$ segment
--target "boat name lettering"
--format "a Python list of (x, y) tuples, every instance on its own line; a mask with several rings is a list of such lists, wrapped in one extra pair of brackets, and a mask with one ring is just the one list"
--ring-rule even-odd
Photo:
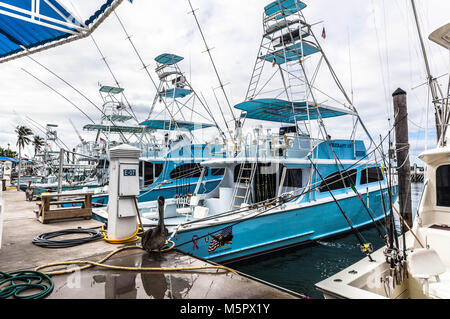
[(352, 148), (352, 144), (347, 144), (335, 143), (331, 143), (332, 147), (337, 148)]

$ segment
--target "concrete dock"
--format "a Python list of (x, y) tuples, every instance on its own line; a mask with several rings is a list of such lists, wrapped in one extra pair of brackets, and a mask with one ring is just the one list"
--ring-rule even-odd
[[(241, 273), (235, 274), (226, 270), (206, 269), (171, 272), (161, 271), (142, 272), (106, 269), (98, 266), (68, 274), (56, 275), (52, 277), (55, 287), (47, 299), (292, 299), (301, 298), (299, 294), (272, 286)], [(79, 219), (43, 224), (38, 221), (33, 211), (36, 207), (36, 202), (26, 202), (24, 193), (12, 189), (2, 193), (4, 204), (2, 246), (0, 250), (0, 272), (10, 272), (24, 270), (33, 270), (37, 267), (51, 263), (78, 260), (98, 261), (108, 254), (125, 245), (113, 245), (101, 239), (74, 247), (53, 249), (40, 247), (31, 243), (36, 236), (44, 233), (76, 228), (91, 228), (101, 226), (99, 221)], [(153, 256), (142, 250), (134, 249), (120, 252), (105, 262), (107, 264), (130, 267), (153, 267), (174, 268), (212, 265), (208, 262), (185, 254), (175, 249), (163, 254)], [(55, 268), (40, 270), (44, 272), (58, 270)]]

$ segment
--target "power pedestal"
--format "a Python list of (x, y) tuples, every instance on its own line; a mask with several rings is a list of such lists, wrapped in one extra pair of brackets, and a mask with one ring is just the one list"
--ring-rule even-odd
[(109, 150), (110, 164), (108, 212), (108, 220), (107, 235), (109, 239), (122, 239), (127, 238), (133, 235), (137, 228), (137, 214), (139, 213), (137, 207), (137, 197), (139, 194), (139, 165), (140, 149), (124, 144)]

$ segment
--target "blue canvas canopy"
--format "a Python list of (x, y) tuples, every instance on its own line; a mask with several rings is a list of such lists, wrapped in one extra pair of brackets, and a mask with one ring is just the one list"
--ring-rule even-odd
[(309, 42), (304, 40), (304, 41), (294, 44), (286, 48), (284, 48), (274, 52), (260, 57), (262, 59), (273, 63), (275, 59), (275, 64), (285, 64), (283, 63), (294, 61), (299, 59), (299, 57), (303, 57), (319, 52), (319, 51), (313, 44)]
[(159, 130), (167, 130), (186, 129), (192, 131), (197, 129), (201, 129), (206, 128), (213, 127), (216, 125), (204, 123), (198, 123), (186, 121), (178, 121), (174, 122), (169, 120), (148, 120), (139, 124), (144, 126), (148, 129)]
[(264, 8), (265, 13), (267, 16), (271, 16), (278, 13), (282, 12), (282, 14), (276, 19), (282, 19), (297, 12), (306, 8), (306, 4), (298, 0), (278, 0), (271, 3)]
[(18, 162), (18, 160), (14, 158), (0, 156), (0, 161), (5, 161)]
[(176, 98), (183, 98), (192, 93), (193, 91), (188, 89), (176, 88), (172, 89), (170, 89), (160, 92), (160, 94), (161, 96), (171, 98), (171, 97)]
[(155, 61), (161, 64), (170, 65), (176, 64), (184, 59), (183, 57), (175, 55), (176, 54), (170, 54), (164, 53), (155, 58)]
[(308, 120), (308, 107), (309, 109), (309, 119), (326, 118), (335, 117), (354, 113), (350, 110), (321, 105), (317, 107), (311, 102), (292, 102), (276, 99), (255, 99), (257, 100), (246, 101), (235, 106), (235, 108), (245, 112), (242, 116), (250, 119), (263, 120), (267, 121), (293, 124), (297, 121), (303, 121)]
[(57, 0), (0, 0), (0, 62), (4, 62), (14, 58), (22, 56), (88, 36), (123, 0), (104, 0), (105, 2), (101, 7), (84, 22), (79, 20), (66, 8)]

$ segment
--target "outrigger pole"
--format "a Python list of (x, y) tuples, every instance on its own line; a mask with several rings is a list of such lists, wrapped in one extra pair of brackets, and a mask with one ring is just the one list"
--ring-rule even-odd
[[(205, 45), (206, 51), (207, 52), (210, 59), (216, 75), (219, 82), (220, 86), (219, 86), (222, 91), (225, 98), (230, 111), (234, 120), (236, 128), (238, 124), (238, 120), (235, 115), (232, 108), (229, 100), (224, 88), (224, 85), (222, 81), (218, 71), (211, 54), (211, 49), (208, 45), (207, 43), (199, 22), (196, 15), (190, 0), (188, 0), (189, 5), (191, 9), (191, 12), (193, 15), (197, 25), (203, 41)], [(230, 136), (233, 141), (234, 141), (234, 137), (232, 135), (230, 131), (229, 132)], [(228, 129), (228, 124), (227, 127)]]
[(442, 132), (441, 125), (445, 123), (442, 122), (442, 111), (438, 104), (439, 98), (436, 87), (440, 88), (436, 82), (436, 79), (432, 76), (430, 67), (421, 31), (416, 8), (414, 0), (411, 0), (412, 7), (415, 19), (415, 21), (418, 33), (424, 60), (427, 73), (428, 81), (428, 85), (432, 95), (432, 100), (435, 107), (435, 117), (437, 141), (443, 145), (444, 141), (443, 135), (441, 139)]

